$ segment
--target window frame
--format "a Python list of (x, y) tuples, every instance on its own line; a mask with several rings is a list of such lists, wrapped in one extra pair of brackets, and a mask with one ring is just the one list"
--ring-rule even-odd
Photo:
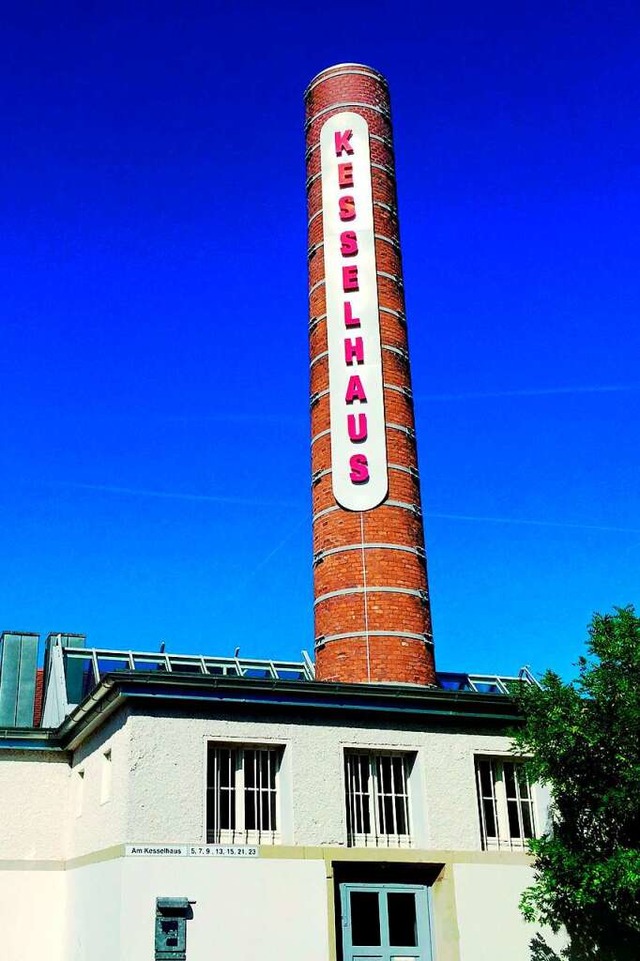
[[(528, 841), (539, 836), (539, 819), (536, 802), (535, 786), (528, 778), (523, 761), (510, 755), (476, 753), (474, 757), (474, 771), (476, 798), (478, 811), (481, 846), (483, 850), (501, 850), (524, 851), (528, 850)], [(491, 792), (487, 793), (483, 780), (481, 765), (488, 765)], [(490, 834), (488, 830), (487, 807), (489, 803), (495, 832)], [(512, 770), (513, 790), (509, 794), (506, 772)], [(513, 814), (517, 819), (517, 831), (513, 830)]]
[[(343, 797), (348, 847), (405, 848), (414, 847), (413, 819), (411, 782), (418, 752), (411, 750), (362, 746), (344, 747), (343, 760), (343, 772), (344, 784)], [(400, 791), (395, 790), (393, 763), (389, 769), (387, 786), (392, 790), (385, 790), (382, 762), (386, 759), (398, 759), (402, 766), (402, 783)], [(400, 799), (402, 815), (406, 825), (406, 831), (384, 831), (390, 810), (392, 820), (398, 821), (398, 809), (395, 802)], [(366, 790), (362, 790), (362, 761), (366, 761)], [(364, 827), (363, 821), (368, 821), (369, 830), (354, 830), (354, 821), (360, 821), (355, 827)], [(357, 810), (357, 798), (366, 799), (366, 816), (362, 800)], [(384, 798), (391, 798), (391, 804), (384, 807)], [(355, 771), (356, 763), (350, 760), (359, 758), (358, 767), (360, 771)], [(358, 786), (360, 790), (353, 791), (352, 785)]]
[[(205, 738), (204, 814), (204, 843), (225, 845), (244, 844), (250, 845), (267, 844), (271, 845), (281, 843), (282, 804), (281, 799), (281, 774), (285, 747), (280, 743), (220, 740)], [(251, 752), (265, 752), (269, 758), (269, 764), (273, 766), (273, 785), (262, 789), (259, 785), (253, 792), (256, 803), (264, 794), (273, 794), (273, 807), (269, 807), (274, 824), (270, 828), (247, 827), (247, 814), (246, 799), (251, 787), (247, 787), (247, 755)], [(221, 789), (211, 782), (210, 768), (212, 756), (219, 762), (220, 751), (228, 751), (233, 764), (233, 786), (226, 790), (233, 795), (233, 826), (217, 827), (215, 821), (215, 810), (220, 811), (219, 802), (211, 813), (211, 792)]]

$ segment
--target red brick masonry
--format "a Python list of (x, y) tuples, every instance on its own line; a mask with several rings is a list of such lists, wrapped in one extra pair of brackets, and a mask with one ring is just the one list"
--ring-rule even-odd
[[(436, 683), (415, 436), (398, 225), (394, 158), (388, 88), (384, 78), (367, 66), (347, 64), (328, 68), (314, 79), (305, 93), (306, 119), (310, 310), (311, 404), (316, 672), (319, 680), (353, 682)], [(322, 193), (320, 170), (320, 131), (328, 116), (348, 110), (362, 115), (369, 124), (378, 297), (380, 313), (389, 492), (382, 505), (362, 513), (345, 510), (336, 503), (332, 490), (325, 289), (324, 280)]]

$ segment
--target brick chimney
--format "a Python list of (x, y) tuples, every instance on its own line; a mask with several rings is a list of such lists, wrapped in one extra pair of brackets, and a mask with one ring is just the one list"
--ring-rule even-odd
[(323, 681), (435, 684), (435, 672), (420, 495), (398, 225), (395, 172), (389, 97), (386, 80), (370, 67), (343, 63), (320, 72), (305, 91), (309, 266), (312, 465), (316, 676)]

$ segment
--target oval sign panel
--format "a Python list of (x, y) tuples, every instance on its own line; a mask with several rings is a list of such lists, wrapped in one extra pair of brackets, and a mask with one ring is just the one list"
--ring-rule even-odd
[(342, 112), (331, 117), (323, 126), (320, 138), (330, 406), (330, 426), (333, 493), (338, 504), (349, 510), (366, 511), (378, 506), (388, 494), (388, 480), (383, 383), (374, 232), (369, 137), (368, 125), (364, 117), (352, 112)]

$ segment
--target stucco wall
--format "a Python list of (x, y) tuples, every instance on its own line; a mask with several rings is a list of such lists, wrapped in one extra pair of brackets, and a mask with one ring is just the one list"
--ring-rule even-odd
[(34, 866), (28, 870), (0, 869), (0, 957), (5, 961), (67, 961), (64, 950), (65, 898), (65, 879), (63, 870), (47, 870)]
[[(67, 891), (63, 961), (112, 961), (129, 959), (129, 955), (121, 952), (122, 900), (122, 882), (124, 859), (118, 859), (76, 868), (65, 872)], [(148, 950), (147, 959), (152, 958), (152, 951)]]
[[(523, 922), (518, 907), (520, 895), (533, 878), (533, 873), (529, 867), (513, 865), (507, 870), (498, 865), (456, 864), (453, 869), (460, 944), (460, 961), (485, 961), (490, 957), (492, 961), (530, 961), (529, 943), (538, 929)], [(545, 938), (552, 948), (560, 948), (564, 941), (550, 932), (545, 932)]]
[[(414, 726), (386, 730), (372, 726), (291, 720), (267, 721), (257, 717), (215, 718), (123, 714), (116, 716), (76, 752), (71, 765), (45, 755), (0, 757), (0, 794), (5, 800), (0, 827), (0, 858), (71, 858), (123, 843), (202, 842), (205, 838), (206, 745), (210, 739), (225, 743), (281, 745), (284, 749), (279, 789), (281, 843), (311, 846), (347, 844), (344, 790), (344, 752), (347, 747), (405, 751), (416, 756), (409, 782), (413, 847), (428, 850), (479, 851), (480, 839), (474, 767), (474, 753), (508, 753), (509, 739), (500, 735), (449, 730), (424, 731)], [(538, 824), (544, 824), (543, 804), (537, 804)], [(105, 772), (108, 767), (111, 788), (105, 793)]]
[[(122, 714), (113, 718), (75, 753), (71, 766), (46, 756), (0, 758), (0, 794), (6, 801), (0, 825), (0, 858), (70, 858), (126, 842), (204, 841), (205, 833), (206, 741), (281, 745), (285, 748), (279, 791), (281, 840), (283, 844), (320, 845), (346, 845), (343, 759), (345, 748), (361, 747), (403, 751), (416, 754), (410, 781), (412, 835), (416, 849), (478, 851), (480, 844), (473, 753), (507, 753), (510, 740), (499, 735), (448, 730), (425, 731), (411, 726), (386, 730), (373, 726), (288, 720), (268, 721), (258, 718), (217, 718)], [(111, 788), (107, 798), (104, 791), (105, 756), (109, 751)]]
[(69, 766), (64, 757), (37, 752), (12, 754), (0, 754), (0, 860), (15, 859), (53, 859), (64, 857), (64, 838), (67, 815), (70, 775)]
[(130, 749), (131, 730), (126, 713), (122, 712), (109, 720), (106, 725), (84, 743), (74, 755), (69, 777), (69, 801), (67, 807), (65, 842), (65, 857), (70, 858), (126, 841), (126, 814), (129, 801)]
[(185, 897), (194, 902), (192, 919), (187, 922), (188, 961), (210, 961), (211, 957), (246, 959), (324, 961), (328, 958), (328, 934), (326, 881), (323, 861), (263, 861), (259, 859), (238, 863), (223, 859), (126, 858), (80, 867), (67, 872), (69, 888), (67, 920), (69, 933), (63, 961), (149, 961), (153, 956), (156, 897)]
[(278, 723), (255, 720), (150, 717), (138, 716), (130, 718), (130, 758), (129, 783), (130, 799), (125, 840), (162, 843), (170, 840), (203, 841), (206, 740), (284, 745), (286, 762), (281, 776), (282, 842), (306, 845), (346, 844), (343, 761), (345, 747), (370, 747), (417, 753), (411, 779), (412, 827), (416, 847), (440, 850), (479, 850), (480, 843), (473, 757), (475, 752), (507, 752), (509, 739), (491, 734), (424, 731), (409, 727), (387, 731), (373, 727), (302, 723)]

